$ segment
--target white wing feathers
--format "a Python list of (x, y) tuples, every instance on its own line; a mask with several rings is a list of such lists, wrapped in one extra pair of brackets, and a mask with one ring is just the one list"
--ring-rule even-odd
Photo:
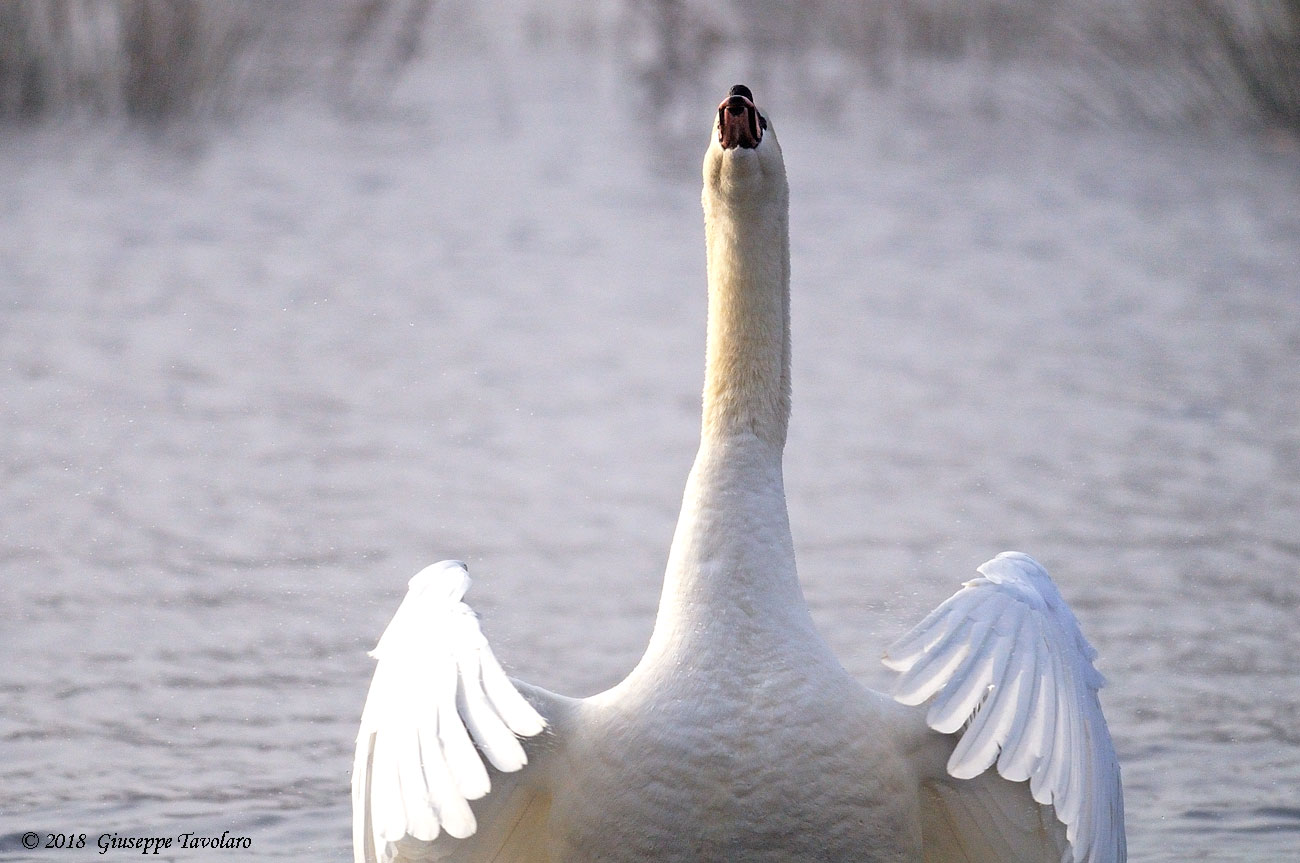
[(918, 705), (933, 697), (925, 722), (938, 732), (953, 733), (967, 725), (947, 764), (948, 773), (961, 780), (977, 776), (996, 763), (998, 774), (1011, 781), (1027, 781), (1034, 801), (1051, 805), (1065, 827), (1075, 863), (1121, 863), (1127, 858), (1119, 767), (1097, 694), (1105, 679), (1091, 665), (1097, 654), (1081, 633), (1078, 622), (1044, 569), (1032, 557), (1008, 551), (979, 567), (980, 576), (968, 583), (886, 651), (885, 665), (901, 673), (893, 696), (903, 704)]
[(471, 583), (464, 563), (445, 560), (424, 569), (410, 580), (408, 593), (371, 654), (378, 661), (362, 716), (353, 775), (354, 833), (358, 860), (364, 859), (367, 838), (381, 862), (394, 856), (389, 844), (408, 836), (430, 842), (442, 832), (463, 839), (478, 828), (468, 803), (490, 792), (489, 776), (479, 752), (501, 772), (519, 771), (528, 761), (517, 736), (535, 736), (547, 726), (544, 719), (521, 696), (494, 657), (471, 609), (461, 599)]

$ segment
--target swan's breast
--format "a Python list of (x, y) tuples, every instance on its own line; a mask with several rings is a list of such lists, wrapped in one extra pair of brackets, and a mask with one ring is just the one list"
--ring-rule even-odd
[(552, 803), (552, 828), (558, 844), (556, 858), (568, 861), (796, 861), (919, 861), (920, 833), (916, 803), (917, 781), (864, 694), (833, 675), (792, 667), (781, 673), (746, 679), (689, 675), (660, 685), (643, 697), (627, 692), (603, 704), (596, 698), (579, 736), (569, 746), (571, 772)]

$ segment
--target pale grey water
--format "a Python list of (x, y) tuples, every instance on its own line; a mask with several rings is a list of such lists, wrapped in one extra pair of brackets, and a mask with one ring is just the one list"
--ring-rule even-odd
[[(346, 860), (350, 753), (374, 643), (415, 570), (443, 556), (467, 559), (477, 580), (471, 597), (499, 654), (519, 677), (575, 695), (599, 691), (631, 668), (648, 636), (679, 493), (695, 447), (704, 309), (698, 168), (712, 105), (702, 101), (689, 145), (640, 116), (617, 69), (578, 52), (505, 65), (471, 51), (443, 62), (407, 89), (422, 109), (348, 119), (308, 105), (185, 139), (56, 127), (9, 133), (0, 145), (0, 467), (5, 472), (0, 551), (6, 621), (0, 633), (0, 858), (88, 860), (92, 852), (22, 851), (23, 831), (171, 835), (187, 831), (249, 835), (255, 858)], [(1252, 141), (1121, 130), (1070, 131), (907, 110), (891, 97), (856, 94), (831, 116), (792, 100), (770, 104), (792, 176), (795, 404), (786, 476), (802, 574), (815, 618), (851, 672), (883, 686), (882, 648), (1000, 549), (1020, 547), (1048, 565), (1101, 654), (1105, 706), (1124, 767), (1133, 860), (1300, 860), (1300, 407), (1300, 157)], [(227, 859), (250, 852), (172, 852), (162, 860)]]

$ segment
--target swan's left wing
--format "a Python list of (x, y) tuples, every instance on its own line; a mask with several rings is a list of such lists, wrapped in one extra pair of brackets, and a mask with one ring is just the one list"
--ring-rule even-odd
[[(497, 823), (480, 824), (469, 804), (492, 793), (487, 805), (478, 807), (480, 818), (514, 823), (532, 808), (528, 783), (521, 784), (515, 776), (529, 761), (520, 737), (536, 737), (547, 727), (547, 720), (518, 692), (493, 655), (472, 611), (462, 600), (470, 582), (463, 562), (445, 561), (426, 568), (410, 580), (408, 593), (371, 655), (378, 661), (362, 716), (353, 774), (354, 844), (357, 863), (414, 859), (437, 859), (451, 846), (477, 847), (501, 832)], [(427, 845), (444, 834), (455, 839), (476, 838), (464, 843), (439, 841), (435, 847)], [(551, 694), (529, 688), (534, 701), (544, 705)]]
[[(986, 778), (969, 786), (949, 781), (932, 785), (946, 817), (991, 825), (977, 813), (1001, 809), (1006, 821), (1032, 834), (1034, 821), (1043, 817), (1029, 797), (1065, 825), (1068, 845), (1060, 859), (1077, 863), (1122, 863), (1127, 858), (1119, 766), (1097, 694), (1104, 680), (1091, 664), (1097, 655), (1045, 570), (1027, 555), (1009, 551), (979, 567), (980, 576), (938, 607), (915, 628), (889, 648), (884, 663), (900, 673), (893, 696), (903, 704), (918, 705), (933, 697), (925, 719), (930, 727), (947, 735), (963, 730), (947, 762), (947, 774), (958, 780), (973, 779), (995, 764), (1002, 778), (1017, 783), (1027, 780), (1029, 795)], [(1047, 848), (1053, 844), (1050, 829), (1038, 837)]]

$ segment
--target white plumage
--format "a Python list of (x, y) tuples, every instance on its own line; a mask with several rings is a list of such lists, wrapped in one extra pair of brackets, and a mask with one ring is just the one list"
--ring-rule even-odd
[(708, 256), (709, 320), (701, 447), (687, 482), (652, 640), (637, 667), (615, 688), (583, 700), (568, 699), (506, 678), (463, 597), (470, 582), (464, 564), (448, 560), (420, 572), (373, 653), (378, 663), (362, 717), (353, 776), (354, 842), (357, 863), (435, 860), (572, 863), (705, 863), (736, 860), (943, 863), (1124, 863), (1125, 842), (1119, 769), (1096, 692), (1104, 682), (1091, 663), (1096, 655), (1046, 571), (1023, 553), (1004, 553), (891, 647), (884, 661), (900, 675), (893, 700), (850, 679), (816, 632), (799, 587), (780, 468), (790, 407), (788, 192), (779, 142), (746, 88), (737, 86), (719, 108), (704, 166), (704, 207)]
[(1097, 694), (1105, 681), (1092, 664), (1097, 655), (1045, 570), (1027, 554), (1006, 551), (978, 568), (981, 577), (971, 580), (886, 651), (885, 665), (902, 673), (894, 688), (894, 697), (903, 704), (918, 705), (933, 697), (926, 715), (927, 724), (938, 732), (955, 733), (969, 722), (946, 765), (954, 778), (972, 779), (996, 763), (998, 774), (1015, 783), (1027, 780), (1035, 802), (1052, 805), (1066, 829), (1076, 863), (1124, 860), (1126, 855), (1119, 767)]
[(355, 852), (358, 859), (367, 859), (367, 846), (382, 859), (393, 859), (388, 847), (406, 836), (431, 842), (442, 832), (461, 839), (475, 833), (477, 825), (468, 801), (484, 797), (492, 788), (482, 756), (499, 770), (513, 773), (528, 763), (517, 736), (534, 736), (545, 727), (545, 721), (519, 694), (494, 657), (471, 609), (461, 600), (471, 581), (461, 561), (444, 561), (425, 568), (410, 580), (406, 597), (371, 654), (378, 662), (361, 719), (354, 773)]

